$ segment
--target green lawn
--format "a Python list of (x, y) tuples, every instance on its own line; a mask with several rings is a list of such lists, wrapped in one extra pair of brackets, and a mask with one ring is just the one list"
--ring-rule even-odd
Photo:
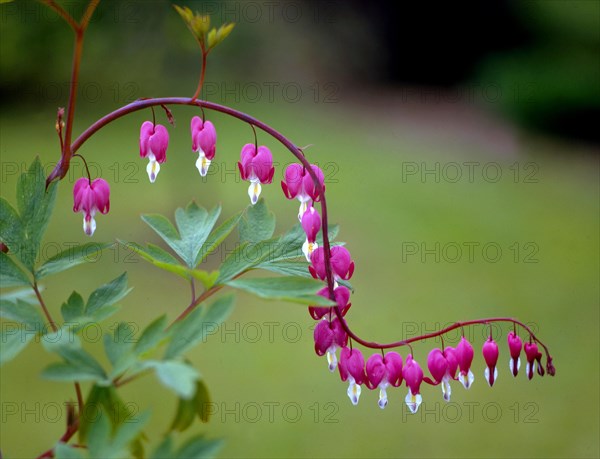
[[(480, 350), (486, 331), (481, 327), (466, 331), (475, 346), (475, 385), (467, 392), (456, 381), (450, 405), (444, 403), (439, 387), (422, 386), (424, 403), (417, 415), (409, 415), (404, 403), (405, 387), (390, 390), (390, 402), (384, 412), (377, 407), (377, 394), (365, 389), (357, 408), (346, 397), (346, 384), (327, 372), (325, 360), (313, 354), (312, 320), (303, 306), (265, 302), (241, 294), (235, 311), (227, 323), (189, 356), (208, 382), (216, 412), (208, 425), (196, 425), (190, 430), (226, 439), (223, 457), (599, 457), (599, 413), (598, 160), (578, 154), (573, 146), (524, 138), (512, 157), (494, 155), (480, 147), (429, 139), (381, 113), (361, 112), (342, 106), (261, 105), (245, 107), (302, 145), (313, 144), (305, 153), (325, 169), (331, 221), (341, 224), (340, 239), (346, 241), (356, 263), (349, 323), (363, 338), (382, 341), (394, 340), (459, 320), (491, 316), (514, 316), (532, 325), (553, 352), (557, 375), (527, 381), (523, 368), (516, 381), (509, 375), (505, 328), (497, 330), (501, 352), (498, 383), (490, 390), (483, 378), (484, 365)], [(137, 145), (139, 124), (151, 114), (135, 114), (108, 127), (80, 150), (101, 171), (112, 187), (110, 214), (98, 216), (95, 240), (158, 241), (138, 216), (149, 211), (169, 214), (192, 199), (207, 208), (221, 202), (225, 218), (247, 205), (247, 187), (234, 172), (241, 145), (252, 140), (249, 127), (220, 115), (207, 114), (216, 123), (219, 139), (212, 175), (203, 183), (195, 169), (188, 128), (191, 108), (174, 108), (178, 128), (172, 130), (168, 157), (154, 185), (149, 184)], [(75, 397), (71, 386), (39, 380), (39, 371), (53, 359), (35, 344), (1, 370), (2, 452), (7, 458), (33, 457), (51, 446), (64, 431), (65, 413), (62, 403)], [(97, 263), (55, 276), (45, 287), (46, 299), (55, 315), (73, 288), (87, 295), (94, 287), (126, 270), (135, 289), (123, 303), (123, 310), (109, 321), (126, 320), (142, 327), (164, 311), (173, 319), (187, 304), (190, 295), (184, 282), (175, 277), (170, 284), (163, 273), (124, 252), (107, 251)], [(45, 163), (57, 160), (53, 109), (11, 113), (4, 109), (1, 116), (2, 196), (14, 202), (15, 173), (39, 153)], [(88, 242), (81, 228), (81, 216), (72, 212), (71, 185), (81, 172), (81, 163), (75, 160), (76, 175), (60, 186), (57, 207), (49, 227), (42, 256), (51, 256), (61, 244)], [(141, 410), (151, 407), (154, 414), (146, 435), (155, 441), (170, 423), (175, 398), (150, 377), (123, 388), (123, 396)], [(296, 222), (297, 202), (287, 202), (278, 184), (283, 170), (279, 166), (273, 185), (263, 187), (263, 195), (278, 217), (278, 230), (283, 231)], [(280, 165), (289, 163), (292, 156), (260, 132), (258, 141), (269, 145)], [(440, 342), (425, 342), (414, 346), (415, 357), (424, 367), (428, 351)], [(439, 184), (434, 173), (421, 177), (422, 169), (440, 167)], [(85, 112), (88, 122), (104, 111), (96, 113)], [(225, 244), (229, 251), (236, 245), (234, 237)], [(466, 175), (470, 166), (475, 170), (472, 180)], [(79, 119), (77, 132), (87, 124)], [(452, 184), (459, 170), (464, 176)], [(457, 333), (447, 338), (456, 343)]]

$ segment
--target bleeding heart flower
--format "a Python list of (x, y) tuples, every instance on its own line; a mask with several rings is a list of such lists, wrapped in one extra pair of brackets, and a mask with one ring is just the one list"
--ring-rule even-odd
[(403, 362), (402, 358), (398, 353), (391, 351), (382, 356), (381, 354), (373, 354), (368, 360), (366, 364), (366, 384), (369, 389), (380, 388), (378, 405), (382, 410), (386, 407), (388, 403), (387, 391), (385, 390), (391, 385), (396, 388), (402, 384), (402, 366)]
[(498, 359), (499, 353), (498, 346), (496, 342), (490, 336), (483, 346), (482, 351), (487, 366), (484, 373), (485, 377), (489, 384), (491, 388), (498, 377), (498, 372), (496, 367)]
[(418, 363), (413, 358), (411, 354), (406, 357), (406, 362), (402, 370), (402, 375), (408, 388), (408, 392), (405, 401), (409, 409), (413, 414), (417, 412), (419, 407), (422, 402), (422, 397), (420, 394), (420, 386), (423, 380), (423, 372)]
[(91, 182), (88, 178), (81, 178), (76, 181), (73, 191), (74, 203), (73, 211), (83, 213), (83, 228), (86, 235), (92, 236), (96, 228), (96, 223), (94, 217), (95, 213), (99, 210), (102, 214), (106, 214), (110, 208), (109, 194), (110, 196), (110, 188), (107, 182), (101, 178), (97, 178)]
[(459, 374), (458, 378), (465, 388), (469, 389), (474, 380), (474, 375), (470, 369), (474, 354), (474, 351), (472, 346), (463, 336), (456, 348), (456, 354), (459, 370)]
[[(298, 217), (300, 221), (309, 206), (314, 202), (319, 201), (320, 197), (314, 182), (312, 178), (303, 165), (295, 163), (287, 167), (284, 174), (285, 178), (281, 183), (282, 189), (285, 195), (289, 199), (297, 198), (300, 202)], [(315, 165), (310, 165), (316, 176), (324, 191), (324, 175), (321, 169)]]
[(310, 257), (313, 251), (317, 249), (318, 245), (316, 241), (317, 234), (319, 233), (321, 226), (321, 219), (318, 212), (311, 205), (302, 216), (301, 225), (306, 234), (307, 238), (302, 247), (302, 250), (308, 262), (311, 262)]
[(509, 349), (511, 357), (509, 364), (510, 370), (514, 377), (516, 377), (520, 368), (520, 355), (522, 348), (522, 342), (519, 336), (512, 332), (508, 332), (507, 338)]
[(359, 349), (343, 347), (340, 354), (339, 369), (341, 380), (350, 382), (346, 393), (354, 406), (358, 404), (361, 392), (361, 385), (366, 381), (365, 367), (365, 363), (363, 355)]
[(160, 170), (160, 164), (166, 161), (166, 153), (169, 141), (169, 135), (167, 129), (161, 125), (154, 125), (151, 121), (146, 121), (141, 125), (140, 132), (140, 157), (150, 159), (146, 169), (151, 183), (154, 183)]
[(192, 151), (197, 152), (199, 156), (196, 162), (196, 166), (201, 176), (206, 176), (211, 162), (214, 158), (216, 151), (216, 145), (217, 137), (216, 130), (212, 122), (208, 121), (203, 121), (199, 116), (194, 116), (191, 121)]
[(248, 194), (253, 205), (256, 203), (261, 192), (261, 184), (268, 184), (272, 182), (274, 171), (272, 155), (269, 149), (265, 146), (261, 146), (257, 149), (254, 144), (247, 144), (242, 148), (240, 156), (241, 160), (237, 163), (240, 173), (242, 179), (251, 182), (248, 190)]

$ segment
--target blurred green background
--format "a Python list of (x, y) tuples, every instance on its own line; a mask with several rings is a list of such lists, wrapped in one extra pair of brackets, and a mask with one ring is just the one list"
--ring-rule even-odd
[[(451, 404), (444, 404), (439, 388), (423, 387), (423, 404), (418, 414), (409, 415), (403, 401), (407, 389), (391, 389), (389, 406), (383, 411), (376, 406), (377, 393), (365, 390), (357, 408), (350, 404), (343, 384), (313, 352), (312, 320), (302, 306), (264, 302), (241, 294), (230, 320), (189, 356), (208, 382), (216, 412), (208, 425), (195, 425), (191, 430), (227, 440), (221, 457), (599, 457), (599, 249), (598, 148), (592, 128), (598, 106), (598, 2), (493, 2), (494, 15), (475, 7), (440, 7), (440, 11), (387, 10), (385, 6), (359, 8), (355, 2), (180, 2), (238, 24), (232, 36), (210, 56), (205, 95), (209, 100), (225, 103), (267, 122), (306, 149), (307, 156), (325, 170), (331, 221), (341, 224), (341, 234), (356, 262), (350, 326), (367, 340), (390, 341), (430, 331), (454, 321), (489, 316), (514, 316), (531, 325), (553, 352), (557, 375), (527, 381), (523, 371), (515, 381), (509, 374), (505, 327), (494, 330), (501, 347), (498, 382), (492, 390), (485, 384), (480, 350), (486, 331), (481, 327), (466, 331), (475, 346), (475, 385), (467, 392), (456, 382)], [(158, 241), (138, 216), (152, 211), (169, 215), (192, 199), (209, 208), (221, 202), (225, 218), (247, 205), (246, 186), (234, 172), (241, 145), (252, 140), (249, 127), (219, 114), (207, 113), (219, 132), (217, 155), (208, 178), (202, 181), (193, 165), (188, 124), (196, 109), (176, 107), (167, 160), (154, 186), (147, 181), (144, 161), (138, 157), (138, 129), (151, 112), (135, 113), (108, 126), (81, 149), (96, 174), (111, 182), (111, 213), (98, 216), (94, 240)], [(105, 2), (86, 37), (75, 133), (109, 111), (139, 97), (192, 94), (199, 69), (194, 41), (167, 2)], [(69, 30), (37, 2), (17, 2), (1, 6), (1, 194), (13, 203), (17, 177), (38, 153), (49, 168), (59, 158), (54, 123), (56, 107), (66, 104), (71, 54)], [(51, 446), (65, 429), (64, 400), (73, 399), (72, 386), (39, 380), (39, 371), (53, 360), (38, 344), (1, 369), (1, 450), (9, 458), (33, 457)], [(94, 263), (49, 279), (43, 292), (55, 315), (73, 288), (84, 294), (126, 270), (135, 289), (106, 328), (122, 319), (142, 328), (164, 311), (173, 319), (190, 301), (187, 286), (125, 252), (109, 249)], [(71, 185), (83, 172), (77, 160), (62, 186), (40, 257), (48, 258), (70, 243), (86, 243), (79, 214), (72, 213)], [(175, 398), (150, 377), (123, 388), (123, 397), (141, 410), (151, 407), (154, 415), (146, 434), (155, 442), (172, 420)], [(263, 187), (263, 195), (278, 217), (278, 232), (296, 223), (297, 203), (285, 200), (278, 183), (292, 156), (260, 132), (258, 141), (272, 148), (278, 167), (273, 185)], [(427, 354), (439, 341), (414, 345), (415, 356), (424, 366)], [(210, 262), (212, 268), (236, 245), (233, 236)], [(77, 14), (79, 2), (63, 3)], [(423, 34), (401, 39), (421, 26)], [(446, 343), (455, 343), (459, 336), (450, 334)]]

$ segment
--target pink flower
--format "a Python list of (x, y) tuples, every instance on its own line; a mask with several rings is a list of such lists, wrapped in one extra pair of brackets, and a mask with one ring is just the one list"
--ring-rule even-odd
[(150, 159), (146, 169), (151, 183), (154, 183), (160, 170), (160, 164), (166, 161), (166, 153), (169, 141), (169, 135), (167, 129), (161, 125), (154, 125), (151, 121), (146, 121), (141, 125), (140, 132), (140, 157)]
[(217, 137), (216, 130), (212, 122), (208, 121), (203, 121), (199, 116), (194, 116), (191, 121), (192, 151), (197, 152), (199, 156), (196, 162), (196, 166), (201, 176), (206, 176), (209, 167), (216, 153), (216, 143)]
[(533, 374), (537, 366), (537, 371), (540, 376), (544, 376), (544, 371), (541, 362), (542, 354), (539, 352), (537, 344), (534, 342), (527, 342), (524, 346), (525, 353), (527, 357), (527, 361), (526, 372), (529, 380), (533, 379)]
[(76, 181), (73, 191), (74, 203), (73, 212), (82, 212), (84, 216), (83, 221), (83, 228), (86, 235), (91, 236), (94, 232), (96, 228), (96, 223), (94, 218), (95, 212), (100, 211), (103, 215), (109, 211), (110, 205), (109, 197), (110, 193), (110, 188), (107, 182), (101, 178), (97, 178), (90, 183), (89, 178), (81, 178)]
[[(299, 164), (290, 164), (285, 171), (285, 178), (281, 183), (282, 189), (285, 195), (289, 199), (297, 198), (300, 202), (298, 217), (300, 221), (304, 213), (311, 204), (320, 200), (314, 181), (303, 165)], [(321, 169), (315, 165), (310, 166), (315, 173), (321, 186), (324, 188), (324, 175)]]
[(323, 318), (316, 326), (314, 330), (315, 352), (320, 356), (327, 354), (328, 367), (331, 372), (335, 371), (337, 364), (337, 360), (336, 353), (337, 349), (346, 346), (348, 339), (348, 337), (341, 324), (336, 318), (331, 321)]
[(458, 379), (466, 389), (469, 389), (474, 380), (474, 376), (470, 368), (474, 354), (473, 347), (463, 336), (456, 348), (456, 355), (458, 363), (459, 371)]
[[(354, 270), (354, 263), (351, 258), (349, 251), (344, 246), (333, 246), (330, 251), (331, 255), (330, 260), (335, 280), (342, 279), (347, 280), (352, 277)], [(311, 264), (309, 267), (309, 271), (314, 278), (324, 280), (326, 277), (324, 254), (324, 249), (320, 247), (313, 251), (310, 258)]]
[[(350, 309), (351, 305), (349, 302), (350, 294), (350, 290), (344, 286), (338, 286), (334, 291), (335, 300), (340, 310), (342, 316), (345, 316), (346, 312)], [(309, 313), (316, 321), (333, 311), (332, 307), (309, 306)], [(329, 291), (328, 287), (325, 287), (316, 294), (329, 299)]]
[(305, 212), (302, 218), (301, 223), (302, 227), (306, 234), (307, 238), (302, 247), (302, 250), (308, 262), (310, 262), (310, 256), (314, 250), (318, 248), (316, 241), (317, 234), (319, 233), (321, 226), (321, 219), (318, 212), (311, 205)]
[(396, 388), (402, 384), (402, 358), (398, 353), (391, 351), (382, 356), (381, 354), (373, 354), (368, 360), (366, 364), (366, 384), (369, 389), (380, 388), (378, 405), (382, 409), (386, 408), (388, 401), (386, 389), (391, 385)]
[(350, 349), (346, 347), (343, 347), (340, 354), (339, 370), (341, 379), (349, 382), (349, 386), (347, 390), (347, 394), (354, 406), (358, 404), (361, 392), (361, 386), (366, 380), (364, 357), (359, 349)]
[(242, 149), (238, 166), (242, 180), (243, 179), (251, 182), (248, 190), (248, 194), (253, 205), (256, 203), (261, 192), (261, 184), (268, 184), (272, 182), (274, 171), (272, 155), (269, 149), (265, 146), (258, 147), (258, 151), (254, 144), (246, 144)]
[(497, 379), (498, 373), (496, 366), (498, 360), (499, 352), (497, 343), (490, 336), (483, 346), (482, 351), (487, 366), (484, 373), (486, 379), (491, 388)]
[(507, 339), (511, 358), (509, 362), (509, 366), (512, 374), (516, 377), (520, 368), (520, 355), (522, 348), (522, 342), (519, 336), (517, 336), (515, 332), (508, 332)]
[(406, 359), (406, 363), (402, 369), (402, 375), (408, 388), (408, 392), (405, 401), (412, 414), (416, 413), (422, 401), (422, 397), (420, 394), (420, 386), (423, 380), (423, 372), (418, 363), (413, 358), (411, 354), (409, 354)]
[(424, 378), (426, 382), (435, 385), (441, 384), (442, 392), (444, 400), (450, 402), (451, 392), (450, 380), (455, 379), (458, 363), (455, 349), (451, 347), (446, 347), (443, 352), (440, 349), (436, 348), (431, 351), (428, 356), (427, 363), (428, 368), (434, 379), (432, 382), (429, 378)]

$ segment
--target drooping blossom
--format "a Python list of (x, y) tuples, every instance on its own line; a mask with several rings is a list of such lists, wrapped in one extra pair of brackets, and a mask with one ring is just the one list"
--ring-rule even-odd
[[(342, 246), (333, 246), (330, 251), (331, 256), (330, 259), (331, 266), (333, 271), (334, 279), (338, 280), (340, 279), (347, 280), (352, 277), (354, 270), (354, 263), (348, 250)], [(326, 279), (325, 258), (324, 249), (320, 247), (313, 251), (310, 258), (311, 264), (309, 267), (310, 274), (314, 277), (322, 280)]]
[(110, 203), (109, 199), (110, 193), (110, 188), (107, 182), (101, 178), (97, 178), (90, 183), (89, 178), (81, 178), (76, 181), (73, 191), (74, 204), (73, 209), (74, 212), (81, 212), (83, 215), (83, 231), (89, 236), (93, 235), (96, 228), (96, 223), (94, 217), (97, 211), (105, 215), (110, 209)]
[(390, 385), (394, 387), (400, 386), (402, 382), (402, 366), (403, 362), (402, 357), (397, 353), (392, 351), (387, 353), (383, 356), (378, 353), (374, 354), (367, 360), (366, 367), (366, 384), (369, 389), (379, 388), (379, 396), (378, 405), (382, 410), (388, 405), (387, 389)]
[(202, 177), (206, 176), (211, 162), (214, 158), (216, 151), (216, 146), (217, 136), (215, 127), (211, 121), (204, 121), (198, 116), (194, 116), (191, 121), (192, 151), (197, 152), (199, 156), (196, 162), (196, 167)]
[(456, 350), (452, 347), (445, 347), (443, 352), (438, 348), (433, 349), (429, 354), (427, 360), (427, 366), (434, 379), (432, 382), (429, 378), (424, 378), (425, 381), (433, 385), (441, 384), (442, 392), (444, 400), (450, 402), (451, 392), (450, 380), (456, 379), (456, 373), (458, 366), (458, 361), (456, 355)]
[[(350, 296), (350, 290), (344, 286), (339, 286), (334, 289), (335, 302), (340, 309), (341, 315), (344, 316), (351, 306), (349, 302)], [(309, 314), (316, 320), (320, 319), (331, 312), (332, 313), (332, 307), (314, 306), (309, 306)], [(316, 293), (325, 298), (329, 298), (329, 291), (328, 287), (325, 287)]]
[(361, 385), (366, 381), (365, 366), (365, 361), (362, 353), (359, 349), (353, 348), (343, 347), (340, 353), (340, 357), (339, 368), (340, 376), (343, 381), (348, 381), (349, 385), (347, 390), (347, 394), (353, 405), (357, 405), (361, 394)]
[(542, 376), (544, 375), (544, 370), (541, 361), (542, 355), (538, 348), (537, 344), (534, 342), (527, 342), (524, 346), (525, 353), (527, 358), (527, 362), (526, 371), (528, 379), (531, 380), (533, 377), (534, 372), (536, 368), (539, 375)]
[(417, 412), (419, 407), (422, 402), (422, 397), (420, 393), (420, 386), (423, 380), (423, 372), (418, 363), (413, 358), (411, 354), (406, 357), (406, 362), (402, 369), (402, 375), (408, 388), (408, 392), (405, 398), (405, 401), (409, 409), (413, 414)]
[(510, 353), (511, 357), (509, 364), (510, 370), (514, 377), (516, 377), (520, 368), (520, 355), (522, 348), (522, 342), (520, 338), (516, 333), (512, 331), (508, 333), (507, 338)]
[(140, 139), (139, 143), (140, 149), (140, 157), (144, 158), (148, 158), (149, 162), (146, 169), (151, 183), (154, 183), (160, 170), (160, 164), (166, 161), (166, 153), (169, 141), (169, 134), (165, 126), (159, 124), (155, 125), (151, 121), (146, 121), (141, 125), (140, 132)]
[(316, 241), (317, 234), (319, 233), (321, 226), (321, 219), (319, 213), (311, 205), (304, 213), (301, 220), (301, 225), (307, 237), (302, 247), (302, 250), (308, 262), (311, 262), (310, 257), (314, 250), (318, 249), (318, 245)]
[(456, 348), (456, 356), (458, 364), (459, 372), (458, 378), (465, 388), (469, 389), (474, 380), (474, 375), (470, 369), (474, 354), (474, 351), (472, 346), (463, 336), (458, 344)]
[(330, 321), (327, 319), (322, 319), (316, 326), (314, 330), (315, 352), (320, 356), (327, 354), (328, 367), (331, 372), (335, 371), (338, 363), (336, 353), (337, 349), (346, 346), (348, 339), (346, 332), (344, 331), (340, 322), (336, 318)]
[[(284, 179), (281, 183), (282, 189), (285, 195), (288, 199), (292, 199), (296, 198), (300, 201), (300, 205), (298, 215), (299, 220), (301, 220), (308, 207), (312, 206), (312, 203), (321, 200), (316, 187), (314, 181), (305, 167), (300, 164), (294, 163), (287, 167), (284, 174)], [(317, 177), (317, 179), (324, 191), (324, 175), (321, 169), (315, 165), (310, 165), (311, 168)]]
[(248, 194), (253, 205), (257, 203), (261, 190), (261, 184), (268, 184), (272, 182), (274, 171), (272, 155), (269, 149), (265, 146), (258, 146), (258, 150), (254, 144), (247, 144), (241, 149), (240, 159), (238, 166), (240, 173), (242, 179), (251, 182), (248, 190)]
[(491, 336), (486, 341), (483, 346), (482, 351), (487, 366), (484, 372), (485, 378), (491, 388), (498, 377), (498, 372), (496, 367), (498, 359), (499, 353), (498, 346)]

